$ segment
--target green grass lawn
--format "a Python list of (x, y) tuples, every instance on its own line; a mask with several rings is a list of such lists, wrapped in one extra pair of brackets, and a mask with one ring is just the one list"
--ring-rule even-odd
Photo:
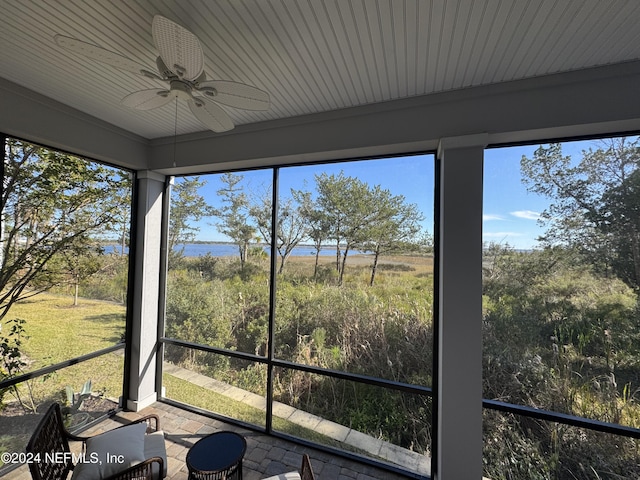
[[(265, 426), (265, 411), (231, 399), (225, 396), (169, 374), (163, 374), (163, 385), (167, 390), (167, 398), (239, 420), (258, 425)], [(281, 418), (273, 416), (273, 429), (293, 436), (317, 443), (359, 453), (363, 453), (358, 449)]]
[[(22, 371), (27, 372), (105, 348), (119, 342), (125, 329), (125, 306), (109, 302), (80, 299), (79, 306), (73, 306), (71, 297), (48, 294), (41, 294), (30, 299), (19, 302), (11, 308), (8, 319), (19, 318), (25, 320), (25, 335), (21, 349), (27, 364)], [(91, 379), (94, 393), (117, 399), (122, 393), (124, 362), (123, 349), (20, 384), (17, 393), (11, 390), (5, 392), (3, 401), (10, 404), (9, 408), (0, 414), (0, 451), (19, 452), (23, 450), (37, 419), (30, 410), (35, 408), (40, 411), (52, 401), (65, 402), (65, 387), (69, 384), (77, 393), (87, 379)], [(3, 327), (0, 334), (8, 334), (8, 327)], [(25, 408), (19, 408), (18, 395)]]
[(12, 307), (7, 319), (19, 318), (26, 320), (25, 329), (28, 337), (24, 342), (24, 351), (31, 362), (27, 370), (31, 370), (72, 358), (110, 346), (120, 341), (125, 330), (125, 320), (126, 310), (124, 305), (109, 302), (81, 299), (78, 306), (73, 306), (73, 298), (48, 294), (41, 294), (35, 297), (19, 302)]
[[(102, 349), (120, 342), (125, 329), (126, 306), (109, 302), (81, 299), (78, 306), (73, 306), (72, 298), (48, 294), (41, 294), (30, 299), (19, 302), (13, 306), (8, 317), (9, 319), (18, 318), (26, 320), (22, 351), (27, 364), (22, 371), (27, 372)], [(49, 397), (61, 395), (66, 385), (72, 386), (77, 392), (87, 380), (91, 378), (94, 392), (117, 398), (122, 393), (123, 351), (118, 351), (62, 370), (30, 382), (36, 403), (45, 402)], [(20, 392), (24, 395), (28, 395), (27, 388), (23, 385)], [(10, 394), (5, 397), (5, 401), (12, 398)]]

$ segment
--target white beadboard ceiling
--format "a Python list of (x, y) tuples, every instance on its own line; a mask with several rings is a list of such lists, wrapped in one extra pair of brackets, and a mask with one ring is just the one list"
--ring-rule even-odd
[(63, 50), (52, 41), (55, 34), (71, 36), (116, 52), (155, 70), (156, 51), (151, 34), (152, 17), (158, 13), (187, 28), (199, 38), (204, 51), (206, 77), (250, 84), (270, 92), (272, 106), (267, 112), (253, 112), (225, 108), (237, 125), (303, 115), (363, 105), (640, 59), (640, 0), (188, 0), (1, 0), (0, 57), (0, 77), (4, 78), (139, 135), (149, 139), (205, 130), (182, 103), (178, 107), (173, 103), (153, 111), (136, 111), (120, 105), (120, 100), (132, 91), (161, 87), (162, 83), (116, 69)]

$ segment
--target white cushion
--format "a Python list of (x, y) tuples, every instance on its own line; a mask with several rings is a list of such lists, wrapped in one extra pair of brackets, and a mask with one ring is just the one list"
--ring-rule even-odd
[[(96, 480), (108, 477), (139, 463), (145, 459), (145, 434), (147, 426), (144, 422), (115, 429), (88, 439), (86, 443), (86, 449), (85, 462), (77, 465), (74, 470), (71, 480)], [(122, 462), (113, 459), (123, 460)]]
[[(163, 431), (159, 431), (146, 435), (144, 438), (144, 456), (146, 460), (153, 457), (161, 457), (163, 460), (163, 473), (162, 478), (166, 477), (167, 473), (167, 460), (164, 435)], [(157, 464), (153, 464), (153, 477), (158, 478)]]
[(269, 477), (262, 480), (302, 480), (298, 471), (291, 471), (293, 472), (289, 472)]

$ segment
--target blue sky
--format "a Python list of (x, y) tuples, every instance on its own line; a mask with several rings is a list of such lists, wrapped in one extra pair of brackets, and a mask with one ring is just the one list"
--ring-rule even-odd
[[(484, 168), (483, 227), (483, 241), (507, 244), (517, 249), (528, 249), (535, 248), (537, 244), (536, 239), (546, 231), (546, 227), (538, 222), (539, 216), (551, 202), (548, 198), (528, 192), (521, 179), (520, 168), (520, 161), (523, 155), (532, 158), (535, 151), (541, 144), (525, 146), (490, 148), (485, 151)], [(562, 142), (562, 154), (570, 156), (573, 163), (578, 163), (582, 158), (582, 151), (601, 147), (598, 141), (588, 141)]]
[(483, 225), (483, 241), (504, 244), (520, 249), (529, 249), (534, 247), (536, 238), (544, 232), (544, 228), (539, 225), (537, 220), (541, 212), (545, 209), (549, 202), (545, 198), (529, 193), (521, 181), (520, 168), (520, 160), (524, 154), (530, 158), (539, 145), (531, 146), (495, 148), (485, 150), (484, 170)]
[[(291, 188), (315, 192), (315, 175), (323, 172), (338, 175), (342, 170), (346, 176), (356, 177), (372, 186), (378, 185), (391, 191), (395, 195), (403, 195), (408, 203), (416, 203), (425, 217), (423, 228), (432, 234), (433, 227), (434, 155), (418, 155), (388, 160), (383, 159), (367, 160), (295, 167), (281, 167), (279, 177), (281, 198), (289, 195)], [(248, 196), (260, 197), (270, 186), (272, 179), (272, 171), (268, 169), (236, 173), (244, 176), (242, 183)], [(208, 182), (200, 191), (210, 205), (217, 207), (221, 206), (215, 191), (221, 188), (220, 175), (201, 175), (200, 179)], [(197, 239), (205, 241), (227, 241), (217, 231), (216, 227), (211, 224), (214, 219), (208, 219), (198, 223), (200, 231)]]
[[(549, 199), (528, 192), (521, 180), (520, 161), (523, 155), (531, 157), (540, 144), (524, 146), (492, 148), (485, 150), (484, 175), (483, 224), (483, 241), (507, 244), (518, 249), (528, 249), (536, 247), (536, 238), (546, 230), (538, 221), (540, 214), (549, 204)], [(324, 172), (337, 175), (342, 171), (348, 176), (356, 177), (372, 186), (377, 185), (389, 190), (395, 195), (404, 195), (407, 202), (417, 204), (425, 217), (423, 228), (433, 234), (434, 155), (416, 155), (405, 157), (398, 157), (391, 160), (380, 159), (294, 167), (284, 167), (280, 169), (280, 193), (287, 197), (291, 188), (314, 191), (314, 175)], [(272, 177), (271, 169), (242, 172), (245, 191), (254, 197), (262, 195), (270, 185)], [(201, 193), (212, 206), (220, 206), (216, 191), (222, 186), (219, 175), (201, 175), (201, 179), (207, 180), (207, 185), (201, 189)], [(582, 150), (599, 147), (596, 141), (563, 142), (563, 154), (571, 156), (574, 161), (580, 161)], [(200, 231), (197, 239), (207, 241), (227, 241), (218, 233), (210, 218), (198, 224)]]

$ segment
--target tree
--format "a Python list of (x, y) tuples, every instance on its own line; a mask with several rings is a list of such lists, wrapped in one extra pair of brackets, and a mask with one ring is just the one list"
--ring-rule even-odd
[(66, 251), (61, 255), (60, 260), (65, 263), (61, 266), (68, 271), (69, 282), (74, 288), (74, 296), (73, 305), (77, 307), (79, 300), (79, 288), (82, 280), (91, 276), (99, 271), (101, 266), (98, 258), (103, 255), (103, 249), (93, 241), (92, 244), (76, 245), (73, 248)]
[[(278, 204), (277, 224), (276, 233), (276, 249), (280, 258), (280, 265), (278, 271), (279, 275), (284, 271), (284, 267), (293, 250), (307, 234), (307, 229), (303, 212), (303, 207), (298, 200), (299, 197), (292, 188), (292, 197), (282, 200)], [(250, 212), (256, 221), (257, 226), (263, 238), (269, 243), (271, 243), (272, 203), (272, 194), (268, 190), (258, 202), (258, 203), (250, 208)]]
[(404, 195), (392, 195), (390, 191), (376, 186), (370, 194), (375, 198), (373, 218), (366, 232), (366, 239), (361, 246), (361, 250), (372, 252), (374, 257), (369, 285), (373, 286), (380, 255), (393, 252), (415, 250), (419, 245), (417, 236), (421, 230), (419, 222), (424, 219), (416, 204), (407, 204)]
[[(169, 263), (172, 264), (184, 256), (184, 244), (194, 240), (200, 229), (192, 223), (197, 222), (204, 217), (214, 215), (215, 211), (198, 192), (206, 183), (197, 176), (192, 178), (184, 177), (174, 185), (171, 200), (171, 206), (169, 220), (168, 247), (169, 255)], [(180, 249), (176, 249), (178, 245), (183, 245)]]
[(292, 190), (292, 194), (300, 206), (300, 213), (305, 224), (308, 238), (312, 240), (315, 249), (314, 280), (317, 279), (318, 268), (319, 264), (319, 256), (322, 248), (322, 244), (329, 238), (331, 225), (328, 217), (324, 211), (320, 208), (316, 202), (312, 200), (310, 192), (299, 190)]
[(114, 212), (115, 222), (115, 232), (117, 232), (119, 237), (120, 249), (119, 254), (122, 258), (125, 254), (125, 250), (128, 246), (130, 236), (131, 216), (132, 188), (132, 176), (130, 172), (122, 171), (117, 171), (117, 189), (114, 193), (114, 199), (120, 207)]
[(1, 202), (2, 220), (4, 231), (0, 277), (0, 321), (6, 316), (13, 304), (17, 301), (37, 294), (69, 280), (69, 264), (64, 260), (99, 237), (116, 228), (118, 210), (123, 208), (113, 198), (119, 187), (118, 178), (114, 173), (114, 169), (71, 155), (51, 150), (14, 139), (7, 138), (5, 148), (3, 186)]
[(316, 176), (316, 186), (318, 193), (317, 204), (325, 212), (326, 218), (330, 226), (330, 238), (336, 241), (336, 267), (339, 274), (338, 284), (342, 286), (347, 257), (350, 250), (366, 241), (367, 230), (376, 219), (376, 203), (375, 192), (365, 183), (355, 177), (346, 177), (342, 171), (338, 176), (324, 173)]
[(638, 286), (640, 282), (640, 170), (635, 170), (622, 181), (619, 186), (612, 187), (602, 195), (603, 203), (606, 207), (599, 210), (596, 215), (587, 215), (592, 221), (597, 222), (598, 228), (609, 240), (610, 250), (610, 260), (612, 269), (628, 284)]
[(256, 230), (254, 226), (249, 224), (249, 204), (247, 196), (238, 184), (243, 180), (243, 176), (230, 173), (226, 173), (221, 176), (221, 181), (225, 185), (216, 192), (222, 199), (223, 206), (215, 210), (215, 214), (220, 219), (216, 226), (219, 232), (230, 238), (238, 246), (242, 271), (247, 260), (249, 243), (255, 238)]
[(592, 264), (601, 270), (614, 273), (637, 289), (640, 285), (640, 220), (637, 200), (640, 184), (640, 178), (637, 170), (640, 163), (640, 148), (637, 138), (620, 138), (603, 141), (600, 148), (583, 151), (581, 160), (576, 164), (567, 156), (563, 156), (560, 143), (538, 148), (531, 159), (523, 157), (521, 161), (523, 180), (529, 191), (545, 196), (554, 201), (541, 215), (541, 222), (549, 228), (540, 240), (545, 246), (560, 245), (576, 250)]

